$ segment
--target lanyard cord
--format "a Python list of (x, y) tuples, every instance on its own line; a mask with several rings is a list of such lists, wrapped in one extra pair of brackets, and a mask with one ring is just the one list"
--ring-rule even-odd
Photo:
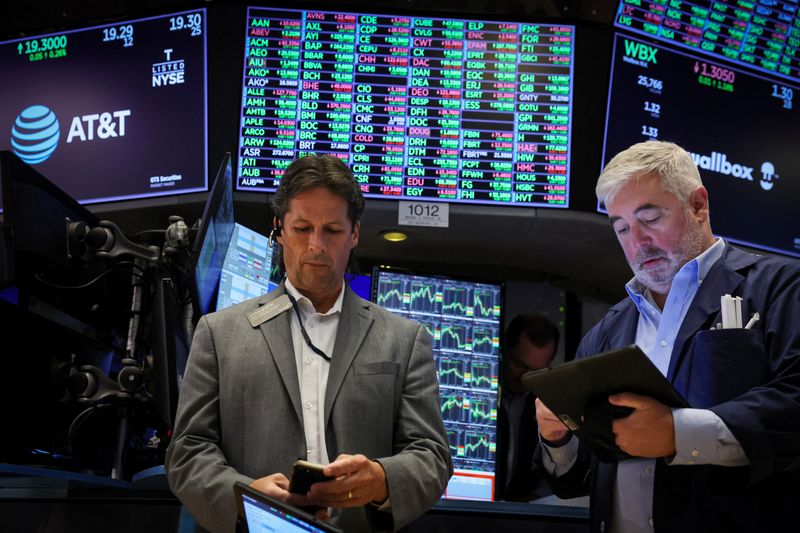
[(300, 327), (303, 338), (310, 349), (325, 360), (330, 362), (332, 358), (327, 355), (320, 349), (313, 344), (303, 324), (299, 308), (294, 297), (287, 291), (286, 293), (296, 314)]

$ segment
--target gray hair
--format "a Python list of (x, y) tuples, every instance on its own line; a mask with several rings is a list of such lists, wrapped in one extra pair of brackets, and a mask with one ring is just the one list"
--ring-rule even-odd
[(690, 154), (674, 143), (659, 141), (647, 141), (635, 144), (614, 156), (601, 173), (596, 186), (596, 194), (598, 199), (607, 206), (623, 186), (630, 181), (652, 172), (657, 173), (665, 189), (674, 194), (683, 202), (687, 203), (692, 192), (702, 185), (699, 171)]

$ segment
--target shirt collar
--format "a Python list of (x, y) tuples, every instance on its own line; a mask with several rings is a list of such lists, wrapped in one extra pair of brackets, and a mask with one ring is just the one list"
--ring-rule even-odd
[[(692, 276), (698, 286), (701, 284), (713, 265), (720, 259), (723, 254), (726, 244), (723, 239), (717, 238), (714, 244), (699, 255), (687, 263), (676, 273), (676, 278), (680, 273), (685, 273)], [(640, 311), (644, 300), (655, 306), (655, 302), (649, 290), (634, 277), (624, 286), (633, 302)]]
[[(317, 312), (312, 303), (308, 298), (301, 293), (292, 285), (287, 275), (285, 279), (285, 285), (286, 291), (294, 297), (304, 314), (312, 314)], [(325, 313), (320, 314), (323, 316), (328, 316), (341, 313), (343, 302), (345, 284), (342, 280), (342, 285), (337, 298), (332, 307)]]

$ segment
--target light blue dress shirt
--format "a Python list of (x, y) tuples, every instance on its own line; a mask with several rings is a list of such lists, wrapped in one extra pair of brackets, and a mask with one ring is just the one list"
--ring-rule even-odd
[[(658, 307), (649, 291), (634, 278), (625, 287), (639, 313), (635, 342), (663, 374), (667, 374), (676, 336), (691, 304), (699, 288), (710, 269), (722, 256), (726, 244), (719, 238), (711, 247), (682, 267), (675, 276), (663, 310)], [(671, 465), (713, 464), (725, 466), (738, 466), (749, 464), (741, 446), (721, 419), (711, 411), (698, 409), (673, 409), (676, 446), (676, 455), (667, 462)], [(655, 459), (629, 459), (618, 464), (611, 533), (651, 533), (655, 530), (652, 515)], [(544, 466), (554, 476), (562, 475), (574, 464), (577, 453), (577, 439), (572, 439), (565, 446), (555, 449), (545, 446)]]

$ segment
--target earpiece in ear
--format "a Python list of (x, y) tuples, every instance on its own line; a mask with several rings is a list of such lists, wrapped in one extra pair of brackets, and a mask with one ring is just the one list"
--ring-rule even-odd
[(277, 242), (276, 239), (280, 234), (280, 228), (278, 227), (274, 227), (270, 232), (268, 238), (268, 244), (270, 248), (273, 248)]

